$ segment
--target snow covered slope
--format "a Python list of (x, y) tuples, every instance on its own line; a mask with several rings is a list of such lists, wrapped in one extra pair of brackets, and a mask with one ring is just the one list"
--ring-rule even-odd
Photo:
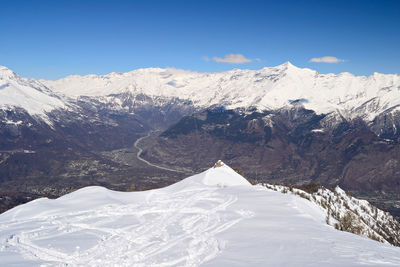
[(262, 184), (268, 188), (285, 193), (289, 193), (294, 194), (309, 200), (322, 208), (326, 214), (326, 223), (333, 226), (337, 229), (357, 234), (363, 236), (385, 243), (390, 243), (400, 247), (400, 223), (388, 213), (376, 208), (367, 201), (355, 198), (349, 195), (338, 186), (333, 190), (328, 189), (319, 185), (312, 185), (306, 186), (305, 190), (308, 188), (308, 192), (303, 190), (289, 186)]
[(400, 103), (400, 74), (383, 74), (375, 73), (369, 77), (363, 76), (355, 76), (349, 73), (333, 74), (321, 74), (308, 68), (297, 68), (288, 62), (275, 67), (267, 67), (260, 70), (241, 70), (237, 69), (225, 72), (215, 73), (201, 73), (172, 69), (162, 69), (156, 68), (140, 69), (125, 73), (112, 73), (102, 76), (93, 75), (81, 76), (71, 76), (55, 81), (40, 81), (56, 92), (72, 96), (78, 96), (82, 95), (95, 97), (115, 94), (130, 93), (134, 95), (143, 94), (151, 96), (176, 97), (193, 101), (196, 106), (208, 107), (214, 105), (225, 106), (229, 108), (240, 108), (256, 107), (261, 110), (281, 108), (294, 101), (300, 101), (305, 107), (320, 113), (326, 113), (337, 111), (348, 119), (358, 116), (370, 121), (383, 112), (397, 110)]
[(92, 266), (292, 266), (400, 266), (400, 249), (395, 247), (345, 232), (338, 231), (325, 223), (325, 212), (316, 204), (292, 194), (284, 194), (259, 186), (251, 186), (246, 180), (221, 162), (213, 168), (168, 187), (156, 190), (126, 193), (111, 191), (101, 187), (87, 187), (55, 200), (39, 199), (20, 206), (0, 215), (0, 262), (5, 266), (26, 266), (30, 265), (57, 266), (71, 265)]
[(32, 115), (36, 115), (45, 116), (45, 113), (57, 108), (65, 108), (65, 103), (56, 96), (42, 84), (36, 80), (30, 79), (22, 78), (10, 70), (0, 65), (0, 108), (5, 109), (11, 109), (15, 107), (23, 108)]

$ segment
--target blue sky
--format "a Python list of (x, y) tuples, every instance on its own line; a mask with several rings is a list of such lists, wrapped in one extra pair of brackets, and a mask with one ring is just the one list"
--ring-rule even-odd
[[(204, 1), (74, 1), (37, 1), (0, 0), (0, 24), (2, 29), (0, 36), (0, 64), (12, 69), (24, 77), (55, 79), (72, 74), (104, 74), (112, 72), (123, 72), (146, 67), (171, 67), (204, 72), (222, 71), (237, 68), (254, 69), (281, 64), (288, 61), (299, 67), (309, 67), (322, 73), (347, 71), (359, 75), (369, 75), (374, 72), (391, 73), (400, 73), (400, 1), (369, 0), (347, 1), (226, 1), (220, 0)], [(313, 57), (315, 61), (338, 61), (337, 63), (309, 62)], [(329, 56), (336, 58), (322, 58)]]

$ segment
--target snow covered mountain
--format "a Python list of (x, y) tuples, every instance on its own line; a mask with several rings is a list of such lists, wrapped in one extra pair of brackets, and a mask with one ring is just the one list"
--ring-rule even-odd
[(198, 107), (223, 106), (229, 109), (255, 107), (260, 110), (273, 110), (288, 106), (293, 102), (300, 102), (307, 108), (313, 110), (319, 114), (324, 113), (336, 112), (348, 119), (360, 117), (367, 121), (372, 121), (377, 115), (398, 110), (400, 106), (400, 74), (383, 74), (375, 73), (369, 77), (363, 76), (355, 76), (349, 73), (331, 74), (321, 74), (310, 69), (294, 67), (289, 61), (276, 67), (267, 67), (260, 70), (242, 70), (236, 69), (231, 71), (215, 73), (201, 73), (172, 69), (162, 69), (156, 68), (140, 69), (125, 73), (112, 73), (101, 76), (94, 75), (80, 76), (74, 75), (55, 81), (40, 81), (55, 92), (71, 96), (90, 96), (95, 97), (127, 93), (135, 95), (142, 94), (154, 97), (178, 98), (191, 101)]
[(326, 224), (326, 211), (316, 204), (294, 194), (283, 194), (260, 185), (252, 186), (245, 179), (223, 163), (219, 163), (213, 168), (163, 189), (126, 193), (111, 191), (101, 187), (87, 187), (54, 200), (42, 198), (20, 206), (0, 215), (0, 262), (6, 266), (46, 265), (125, 266), (344, 266), (398, 266), (400, 262), (400, 249), (396, 247), (335, 229)]
[(22, 78), (12, 71), (5, 67), (0, 66), (0, 109), (13, 109), (17, 107), (25, 110), (32, 115), (38, 115), (42, 117), (46, 117), (46, 112), (49, 112), (55, 109), (66, 108), (66, 104), (58, 97), (41, 83), (33, 79)]
[[(375, 73), (369, 77), (363, 76), (355, 76), (349, 73), (331, 74), (321, 74), (310, 69), (296, 67), (289, 62), (275, 67), (267, 67), (260, 70), (236, 70), (216, 73), (202, 73), (173, 69), (164, 69), (156, 68), (140, 69), (125, 73), (112, 73), (100, 76), (94, 75), (81, 76), (73, 75), (59, 80), (53, 81), (26, 79), (20, 77), (5, 67), (0, 68), (1, 106), (19, 106), (34, 114), (38, 114), (57, 108), (62, 108), (73, 99), (84, 97), (89, 97), (115, 109), (125, 109), (141, 103), (146, 97), (156, 106), (170, 105), (171, 101), (185, 103), (192, 105), (198, 109), (208, 108), (214, 106), (223, 106), (228, 109), (242, 108), (246, 109), (255, 108), (261, 111), (266, 110), (274, 110), (288, 106), (292, 103), (301, 103), (305, 108), (313, 110), (318, 114), (334, 113), (336, 117), (343, 117), (347, 119), (361, 118), (369, 123), (376, 119), (390, 119), (394, 116), (398, 116), (400, 108), (400, 74), (383, 74)], [(67, 96), (61, 100), (55, 94)]]
[[(400, 76), (396, 74), (374, 74), (368, 77), (349, 74), (320, 74), (310, 69), (298, 68), (288, 62), (279, 66), (253, 70), (235, 70), (217, 73), (201, 73), (172, 69), (151, 68), (104, 75), (71, 76), (55, 81), (40, 81), (22, 78), (3, 66), (0, 71), (0, 195), (13, 198), (20, 193), (12, 190), (22, 190), (26, 194), (59, 196), (68, 191), (88, 184), (101, 185), (124, 191), (133, 184), (142, 188), (153, 186), (154, 180), (163, 185), (170, 181), (150, 176), (157, 172), (147, 170), (149, 175), (146, 184), (138, 185), (139, 176), (129, 181), (124, 178), (126, 173), (132, 173), (119, 161), (105, 157), (101, 153), (123, 148), (129, 149), (138, 138), (146, 136), (150, 131), (160, 130), (161, 135), (143, 142), (143, 157), (151, 162), (168, 167), (181, 167), (193, 171), (204, 170), (210, 163), (220, 158), (235, 166), (240, 166), (248, 176), (257, 178), (261, 181), (293, 184), (318, 183), (328, 186), (338, 185), (360, 197), (362, 192), (376, 204), (400, 217), (399, 183), (400, 165), (398, 160), (400, 151)], [(127, 157), (121, 151), (119, 157)]]

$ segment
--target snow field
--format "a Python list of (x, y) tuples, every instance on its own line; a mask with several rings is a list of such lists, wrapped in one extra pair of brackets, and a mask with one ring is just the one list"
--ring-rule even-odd
[(325, 223), (325, 212), (315, 204), (297, 196), (273, 191), (261, 186), (252, 186), (242, 177), (222, 163), (220, 167), (213, 168), (163, 189), (125, 193), (111, 191), (101, 187), (87, 187), (55, 200), (41, 199), (19, 206), (0, 215), (0, 262), (6, 266), (190, 266), (381, 266), (398, 266), (400, 262), (400, 249), (351, 234), (338, 231)]

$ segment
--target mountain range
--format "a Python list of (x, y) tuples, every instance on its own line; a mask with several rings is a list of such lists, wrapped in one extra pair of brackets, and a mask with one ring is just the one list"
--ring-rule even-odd
[[(153, 68), (103, 75), (71, 76), (55, 81), (24, 79), (5, 67), (0, 67), (0, 192), (6, 209), (20, 202), (43, 195), (58, 196), (86, 185), (102, 185), (113, 189), (126, 190), (134, 186), (137, 190), (169, 184), (183, 178), (185, 174), (204, 170), (219, 158), (233, 166), (240, 167), (247, 176), (262, 182), (296, 184), (320, 183), (326, 186), (340, 186), (356, 195), (367, 199), (396, 215), (400, 215), (399, 195), (400, 191), (400, 145), (400, 75), (375, 73), (370, 76), (355, 76), (349, 73), (324, 74), (305, 68), (298, 68), (287, 62), (282, 65), (255, 70), (234, 70), (217, 73), (200, 73), (182, 70)], [(143, 150), (141, 157), (158, 165), (185, 172), (174, 172), (148, 166), (137, 160), (133, 142), (152, 133), (140, 143)]]

